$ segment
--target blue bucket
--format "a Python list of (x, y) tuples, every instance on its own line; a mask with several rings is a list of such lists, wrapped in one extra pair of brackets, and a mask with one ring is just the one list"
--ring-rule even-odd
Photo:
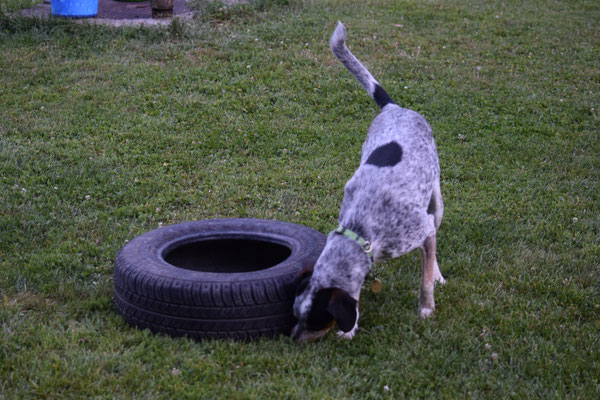
[(51, 7), (52, 15), (76, 18), (81, 18), (96, 17), (98, 10), (98, 0), (51, 0)]

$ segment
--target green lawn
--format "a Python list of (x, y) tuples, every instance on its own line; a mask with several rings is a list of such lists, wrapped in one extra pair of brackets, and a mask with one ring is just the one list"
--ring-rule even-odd
[(2, 0), (0, 3), (0, 12), (5, 13), (14, 12), (21, 9), (33, 6), (34, 5), (42, 3), (42, 0)]
[[(163, 29), (127, 28), (119, 30), (67, 21), (22, 19), (4, 14), (27, 2), (11, 1), (0, 16), (0, 398), (17, 398), (298, 398), (485, 398), (600, 399), (600, 4), (597, 0), (566, 1), (382, 0), (363, 1), (263, 0), (236, 7), (197, 4), (201, 17)], [(418, 319), (416, 303), (420, 269), (417, 252), (376, 266), (385, 288), (379, 296), (366, 291), (361, 299), (361, 328), (355, 340), (343, 341), (331, 334), (318, 343), (298, 344), (286, 337), (248, 342), (176, 340), (133, 329), (125, 323), (112, 306), (112, 261), (125, 241), (161, 225), (215, 217), (250, 217), (292, 221), (326, 232), (335, 227), (344, 187), (357, 165), (366, 130), (378, 107), (330, 52), (327, 41), (338, 19), (348, 26), (348, 44), (397, 103), (422, 113), (434, 128), (441, 163), (445, 216), (438, 238), (438, 260), (448, 284), (436, 290), (437, 313), (428, 321)]]

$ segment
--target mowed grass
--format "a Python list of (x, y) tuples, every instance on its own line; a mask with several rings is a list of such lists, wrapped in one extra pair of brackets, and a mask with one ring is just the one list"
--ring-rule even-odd
[[(158, 29), (132, 28), (114, 29), (60, 20), (34, 20), (0, 15), (0, 398), (432, 398), (598, 398), (600, 394), (600, 31), (600, 4), (596, 1), (406, 1), (380, 0), (368, 1), (258, 1), (235, 7), (198, 3), (203, 14), (192, 21)], [(173, 339), (134, 329), (125, 323), (112, 306), (112, 263), (118, 249), (129, 239), (162, 225), (207, 218), (248, 217), (292, 221), (326, 232), (335, 228), (344, 185), (357, 166), (366, 130), (378, 108), (328, 50), (328, 38), (339, 19), (349, 28), (348, 44), (399, 104), (422, 113), (433, 127), (441, 162), (445, 215), (438, 239), (438, 260), (448, 283), (436, 289), (437, 312), (426, 322), (417, 318), (416, 301), (420, 271), (417, 252), (375, 266), (385, 288), (379, 296), (365, 290), (361, 300), (360, 332), (352, 342), (330, 335), (318, 343), (299, 344), (286, 337), (245, 342)]]

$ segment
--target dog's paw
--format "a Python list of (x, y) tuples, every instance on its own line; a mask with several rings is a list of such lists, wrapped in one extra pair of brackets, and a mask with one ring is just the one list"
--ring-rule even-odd
[(341, 330), (336, 333), (338, 337), (342, 338), (343, 339), (350, 340), (354, 338), (358, 330), (358, 327), (356, 327), (351, 330), (352, 331), (347, 332), (341, 331)]
[(436, 260), (434, 267), (433, 276), (434, 283), (443, 285), (447, 282), (446, 281), (442, 275), (438, 264)]
[(425, 319), (430, 317), (433, 314), (434, 308), (433, 308), (424, 307), (419, 309), (419, 315), (421, 319)]

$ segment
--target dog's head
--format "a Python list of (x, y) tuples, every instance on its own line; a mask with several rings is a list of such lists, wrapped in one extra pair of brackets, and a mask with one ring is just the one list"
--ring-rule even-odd
[(294, 313), (299, 321), (292, 331), (292, 338), (302, 341), (309, 340), (315, 340), (323, 336), (336, 324), (343, 332), (349, 332), (355, 326), (357, 318), (357, 300), (352, 297), (344, 290), (334, 287), (320, 288), (312, 279), (313, 271), (312, 267), (302, 270), (296, 281), (297, 286), (294, 307)]

